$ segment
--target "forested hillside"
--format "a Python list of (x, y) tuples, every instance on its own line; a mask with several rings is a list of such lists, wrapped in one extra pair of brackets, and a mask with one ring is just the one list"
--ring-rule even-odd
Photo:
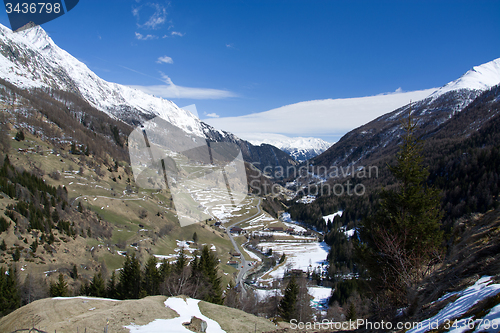
[[(500, 87), (496, 86), (478, 96), (463, 110), (455, 114), (447, 121), (436, 127), (431, 131), (425, 131), (420, 125), (416, 116), (415, 136), (421, 143), (421, 166), (429, 171), (424, 184), (435, 188), (439, 194), (439, 204), (442, 214), (439, 225), (443, 238), (440, 244), (441, 251), (435, 264), (445, 259), (447, 255), (456, 251), (456, 240), (460, 238), (463, 229), (457, 229), (457, 220), (478, 214), (483, 214), (499, 206), (500, 182)], [(396, 166), (397, 150), (391, 149), (388, 153), (371, 160), (378, 169), (378, 177), (370, 178), (357, 178), (355, 172), (348, 177), (331, 179), (332, 184), (339, 183), (345, 187), (346, 181), (350, 181), (351, 188), (356, 184), (363, 184), (367, 190), (364, 196), (350, 195), (318, 195), (315, 201), (309, 204), (296, 203), (296, 200), (288, 202), (293, 219), (307, 223), (324, 232), (326, 242), (331, 245), (329, 256), (329, 277), (335, 284), (335, 290), (330, 300), (331, 304), (338, 304), (346, 309), (353, 303), (359, 308), (357, 313), (367, 315), (371, 312), (363, 308), (359, 295), (373, 299), (375, 290), (373, 283), (366, 283), (366, 279), (372, 280), (374, 276), (367, 275), (366, 264), (355, 251), (360, 235), (349, 237), (344, 231), (354, 229), (359, 230), (366, 221), (380, 213), (384, 214), (381, 192), (397, 190), (399, 183), (389, 168)], [(331, 221), (324, 222), (323, 216), (342, 211)], [(389, 303), (379, 303), (379, 309), (390, 309)], [(344, 278), (353, 274), (359, 278), (353, 279)], [(366, 233), (360, 244), (366, 244)], [(315, 187), (310, 186), (309, 190), (316, 191)]]

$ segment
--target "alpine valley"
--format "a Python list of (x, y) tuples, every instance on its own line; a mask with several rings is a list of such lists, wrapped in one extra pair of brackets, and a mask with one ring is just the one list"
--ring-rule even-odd
[[(210, 126), (172, 102), (120, 84), (106, 82), (70, 54), (58, 47), (39, 25), (14, 33), (0, 24), (0, 298), (0, 332), (12, 332), (37, 328), (38, 332), (112, 331), (123, 332), (156, 332), (168, 327), (169, 331), (220, 332), (326, 332), (346, 330), (406, 332), (458, 332), (459, 322), (471, 332), (498, 332), (500, 322), (500, 58), (475, 67), (423, 99), (409, 103), (351, 131), (333, 144), (314, 138), (285, 138), (277, 135), (252, 143)], [(226, 199), (235, 186), (227, 182), (227, 171), (221, 172), (222, 189), (210, 183), (209, 172), (187, 183), (173, 182), (176, 189), (186, 186), (183, 196), (194, 202), (186, 211), (202, 210), (209, 217), (183, 228), (179, 224), (181, 211), (176, 210), (175, 191), (168, 188), (141, 188), (135, 181), (129, 153), (129, 134), (157, 117), (168, 123), (177, 137), (236, 145), (242, 153), (248, 185), (241, 202)], [(293, 320), (311, 323), (331, 323), (298, 329)], [(207, 166), (189, 161), (195, 173)], [(383, 322), (393, 325), (374, 329), (369, 323)], [(173, 166), (162, 164), (163, 172)]]

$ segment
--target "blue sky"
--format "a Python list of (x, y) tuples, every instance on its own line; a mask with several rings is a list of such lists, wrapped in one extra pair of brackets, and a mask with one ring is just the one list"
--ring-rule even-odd
[[(236, 116), (265, 111), (289, 104), (316, 99), (361, 97), (393, 92), (399, 88), (408, 91), (439, 87), (456, 78), (472, 67), (500, 57), (500, 1), (313, 1), (237, 0), (215, 1), (180, 0), (163, 1), (107, 0), (81, 0), (75, 8), (63, 16), (42, 26), (59, 46), (87, 64), (89, 68), (105, 80), (127, 85), (143, 86), (172, 100), (181, 107), (195, 103), (202, 120), (210, 115), (223, 117)], [(0, 23), (10, 27), (6, 13), (1, 11)]]

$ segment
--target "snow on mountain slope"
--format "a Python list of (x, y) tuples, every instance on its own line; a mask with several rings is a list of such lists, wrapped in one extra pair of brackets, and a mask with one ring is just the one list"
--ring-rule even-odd
[(58, 47), (40, 26), (14, 33), (9, 29), (0, 24), (0, 75), (8, 81), (22, 88), (44, 87), (69, 91), (79, 94), (93, 106), (111, 116), (133, 124), (159, 116), (187, 132), (200, 136), (204, 136), (200, 120), (190, 112), (182, 109), (170, 101), (152, 96), (136, 89), (114, 83), (108, 82), (100, 78), (85, 65), (67, 52)]
[[(500, 284), (495, 284), (491, 276), (483, 276), (473, 285), (459, 292), (448, 293), (439, 299), (443, 300), (454, 296), (458, 298), (451, 302), (438, 313), (434, 316), (419, 323), (412, 329), (406, 332), (411, 333), (424, 333), (442, 326), (450, 328), (450, 332), (477, 332), (497, 332), (500, 325), (499, 315), (500, 309), (499, 305), (495, 306), (483, 317), (473, 316), (461, 317), (470, 309), (479, 302), (500, 293)], [(455, 319), (458, 322), (454, 323)]]
[(267, 134), (265, 139), (250, 140), (251, 143), (255, 145), (268, 144), (272, 145), (286, 152), (297, 161), (302, 162), (320, 154), (328, 149), (332, 144), (321, 139), (312, 137), (305, 138), (303, 137), (295, 137), (291, 138), (283, 135), (275, 134)]
[(434, 98), (438, 97), (450, 91), (463, 89), (478, 90), (486, 90), (500, 83), (500, 58), (481, 65), (475, 66), (464, 74), (458, 79), (450, 82), (434, 92), (429, 96)]
[(417, 131), (418, 136), (431, 136), (443, 128), (450, 121), (463, 131), (459, 135), (464, 135), (481, 126), (494, 114), (484, 115), (475, 108), (471, 112), (476, 115), (470, 119), (475, 119), (473, 124), (458, 124), (453, 116), (464, 111), (479, 96), (484, 92), (493, 88), (500, 83), (500, 58), (484, 64), (473, 68), (456, 80), (436, 90), (426, 98), (401, 107), (347, 133), (335, 144), (322, 154), (312, 159), (311, 163), (317, 166), (346, 166), (355, 164), (362, 165), (370, 165), (387, 154), (392, 154), (402, 135), (401, 122), (411, 110), (413, 118), (419, 125)]

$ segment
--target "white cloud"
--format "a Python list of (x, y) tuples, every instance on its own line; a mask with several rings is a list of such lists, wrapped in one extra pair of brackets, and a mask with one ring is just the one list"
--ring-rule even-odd
[(218, 117), (220, 116), (215, 113), (210, 113), (205, 115), (208, 117), (213, 118), (220, 118)]
[[(133, 16), (136, 17), (137, 23), (138, 28), (152, 29), (157, 29), (166, 22), (167, 12), (165, 7), (160, 4), (156, 3), (149, 3), (146, 5), (142, 5), (138, 7), (133, 9), (132, 12)], [(143, 23), (141, 23), (141, 11), (148, 10), (149, 12), (148, 19)], [(146, 9), (144, 6), (150, 7)], [(151, 14), (151, 10), (154, 12)]]
[(208, 118), (203, 120), (216, 128), (231, 132), (244, 139), (255, 139), (257, 135), (261, 137), (267, 133), (275, 133), (289, 136), (320, 137), (331, 142), (338, 141), (345, 133), (366, 123), (380, 116), (407, 104), (411, 101), (416, 101), (424, 98), (431, 94), (436, 89), (386, 94), (382, 95), (356, 98), (316, 100), (297, 103), (285, 106), (268, 111), (235, 117)]
[(135, 33), (136, 39), (141, 40), (148, 40), (157, 39), (158, 37), (154, 35), (149, 34), (145, 36), (140, 33), (136, 32)]
[(172, 31), (171, 34), (173, 36), (177, 36), (182, 37), (186, 34), (184, 33), (178, 32), (176, 31)]
[(173, 60), (172, 58), (167, 56), (162, 56), (164, 57), (159, 57), (157, 61), (157, 63), (162, 63), (173, 64)]
[(237, 97), (236, 94), (227, 90), (223, 90), (208, 88), (201, 88), (187, 87), (175, 85), (171, 79), (165, 74), (161, 73), (162, 78), (166, 85), (138, 86), (129, 86), (135, 88), (149, 94), (169, 99), (176, 98), (203, 99), (221, 99), (233, 97)]

